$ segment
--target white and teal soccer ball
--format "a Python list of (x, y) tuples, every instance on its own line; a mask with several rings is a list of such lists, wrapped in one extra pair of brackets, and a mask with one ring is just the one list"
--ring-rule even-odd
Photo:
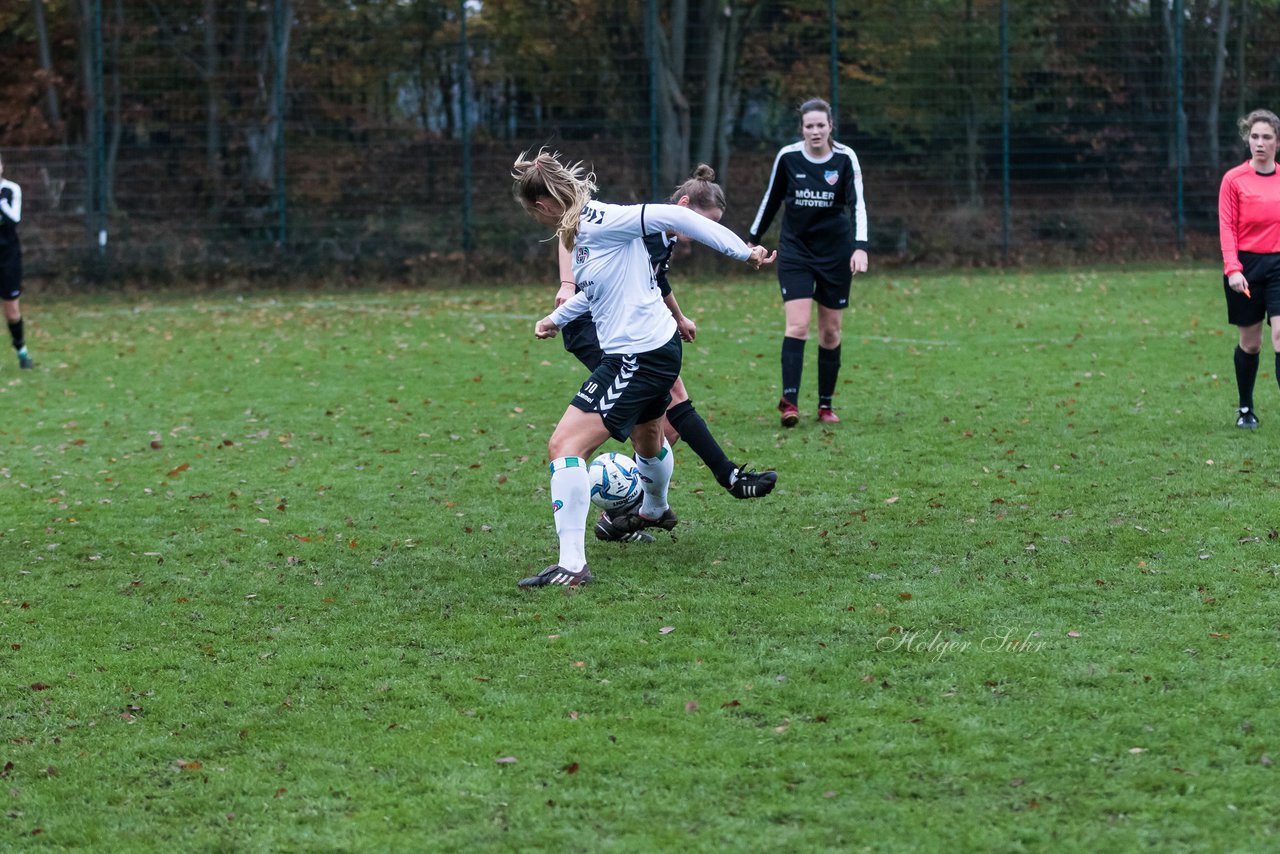
[(638, 470), (633, 459), (619, 452), (605, 452), (592, 461), (589, 468), (590, 496), (592, 503), (603, 510), (610, 511), (618, 509), (629, 504), (641, 495), (641, 483)]

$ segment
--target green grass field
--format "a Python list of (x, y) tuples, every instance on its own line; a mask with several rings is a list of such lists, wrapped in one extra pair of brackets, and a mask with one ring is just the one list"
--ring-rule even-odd
[(808, 353), (800, 426), (783, 432), (776, 413), (781, 313), (772, 274), (715, 283), (675, 279), (683, 309), (701, 325), (683, 374), (695, 402), (736, 462), (780, 471), (779, 489), (764, 501), (734, 501), (682, 445), (670, 496), (682, 524), (650, 545), (587, 542), (596, 583), (579, 591), (518, 591), (514, 581), (555, 561), (545, 441), (584, 373), (558, 342), (532, 338), (552, 287), (403, 292), (25, 300), (34, 372), (0, 358), (0, 850), (189, 851), (1264, 851), (1280, 846), (1275, 800), (1280, 646), (1276, 496), (1280, 399), (1269, 354), (1258, 378), (1259, 431), (1237, 431), (1229, 330), (1214, 269), (859, 277), (846, 329), (836, 428), (814, 421), (815, 350)]

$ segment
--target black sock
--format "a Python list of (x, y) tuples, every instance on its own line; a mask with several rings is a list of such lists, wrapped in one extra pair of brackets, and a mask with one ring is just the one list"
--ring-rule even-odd
[[(1234, 352), (1234, 362), (1239, 400), (1239, 407), (1253, 409), (1253, 392), (1260, 360), (1260, 353), (1247, 353), (1237, 345)], [(1277, 357), (1280, 366), (1280, 353)]]
[(834, 349), (818, 348), (818, 402), (819, 408), (831, 408), (841, 362), (841, 346), (837, 345)]
[(686, 400), (669, 409), (666, 414), (667, 420), (671, 425), (711, 471), (719, 484), (726, 488), (730, 486), (730, 479), (736, 467), (727, 457), (723, 450), (712, 436), (703, 418), (695, 410), (691, 401)]
[(794, 405), (798, 405), (798, 395), (801, 382), (806, 341), (802, 339), (784, 337), (781, 354), (782, 378), (782, 397)]
[(25, 344), (24, 329), (24, 324), (21, 318), (19, 320), (11, 322), (8, 324), (14, 350), (21, 350)]

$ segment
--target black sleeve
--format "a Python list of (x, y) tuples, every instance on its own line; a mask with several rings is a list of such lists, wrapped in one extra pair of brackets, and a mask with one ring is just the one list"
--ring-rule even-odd
[(671, 253), (671, 246), (666, 243), (665, 236), (660, 232), (651, 234), (645, 235), (644, 242), (650, 256), (650, 260), (654, 271), (655, 280), (661, 294), (664, 298), (672, 292), (667, 277)]

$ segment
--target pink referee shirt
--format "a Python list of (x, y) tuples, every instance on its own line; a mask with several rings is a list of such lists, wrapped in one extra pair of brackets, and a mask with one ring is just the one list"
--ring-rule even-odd
[(1258, 253), (1280, 253), (1280, 174), (1276, 171), (1262, 176), (1254, 170), (1249, 160), (1225, 173), (1220, 190), (1219, 201), (1220, 240), (1224, 263), (1224, 273), (1228, 276), (1243, 269), (1238, 256), (1239, 251)]

